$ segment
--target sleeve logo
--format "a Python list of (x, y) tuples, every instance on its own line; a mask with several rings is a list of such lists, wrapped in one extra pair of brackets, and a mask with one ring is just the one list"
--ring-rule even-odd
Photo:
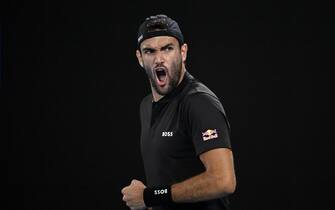
[(204, 141), (210, 140), (211, 139), (218, 138), (218, 134), (216, 129), (212, 130), (213, 129), (209, 129), (204, 132), (202, 132), (202, 137)]

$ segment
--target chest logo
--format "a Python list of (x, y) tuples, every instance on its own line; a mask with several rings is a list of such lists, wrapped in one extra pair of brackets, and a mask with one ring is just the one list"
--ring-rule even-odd
[(162, 133), (162, 137), (172, 137), (173, 136), (173, 132), (171, 131), (163, 131)]
[(216, 129), (212, 130), (213, 129), (209, 129), (204, 132), (202, 132), (202, 137), (204, 141), (210, 140), (211, 139), (218, 138), (218, 134)]

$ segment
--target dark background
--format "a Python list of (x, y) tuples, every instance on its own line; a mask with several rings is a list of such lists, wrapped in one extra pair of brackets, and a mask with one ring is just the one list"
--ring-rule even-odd
[(332, 58), (323, 54), (329, 47), (324, 43), (323, 26), (330, 29), (334, 24), (328, 20), (317, 2), (247, 1), (218, 2), (189, 0), (176, 2), (168, 1), (125, 1), (121, 2), (107, 1), (12, 1), (2, 2), (1, 48), (1, 85), (2, 99), (1, 120), (5, 122), (1, 134), (1, 158), (4, 162), (6, 188), (1, 188), (4, 193), (2, 208), (24, 209), (127, 209), (122, 200), (120, 190), (134, 178), (144, 180), (139, 144), (140, 127), (138, 110), (140, 101), (150, 91), (146, 76), (139, 66), (135, 57), (137, 28), (147, 16), (162, 13), (169, 15), (178, 22), (189, 45), (187, 68), (191, 74), (209, 86), (222, 100), (232, 127), (232, 141), (238, 185), (236, 192), (231, 198), (234, 210), (263, 209), (332, 209), (330, 189), (332, 140), (330, 110), (330, 73), (332, 69), (325, 66), (323, 59)]

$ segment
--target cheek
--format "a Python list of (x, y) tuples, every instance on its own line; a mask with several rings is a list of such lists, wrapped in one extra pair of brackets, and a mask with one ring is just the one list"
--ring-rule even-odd
[(143, 59), (143, 66), (147, 68), (151, 66), (151, 63), (149, 59)]
[(176, 69), (179, 67), (183, 60), (183, 58), (181, 54), (177, 54), (179, 55), (176, 55), (175, 59), (173, 60), (172, 65), (175, 71), (179, 70), (180, 69)]
[(171, 68), (175, 67), (178, 62), (180, 62), (181, 56), (180, 58), (180, 54), (175, 54), (171, 56), (170, 56), (167, 63), (167, 64), (169, 68), (173, 67)]
[(152, 56), (145, 54), (143, 54), (142, 57), (144, 61), (150, 60), (150, 57)]

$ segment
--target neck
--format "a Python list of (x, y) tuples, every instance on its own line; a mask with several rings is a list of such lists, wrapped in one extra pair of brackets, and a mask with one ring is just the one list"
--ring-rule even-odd
[[(156, 102), (160, 100), (160, 99), (164, 97), (164, 95), (161, 95), (158, 93), (156, 91), (151, 84), (152, 95), (153, 97), (153, 101)], [(180, 78), (178, 82), (177, 86), (180, 84), (184, 77), (185, 73), (186, 70), (184, 65), (182, 65), (182, 69)]]

